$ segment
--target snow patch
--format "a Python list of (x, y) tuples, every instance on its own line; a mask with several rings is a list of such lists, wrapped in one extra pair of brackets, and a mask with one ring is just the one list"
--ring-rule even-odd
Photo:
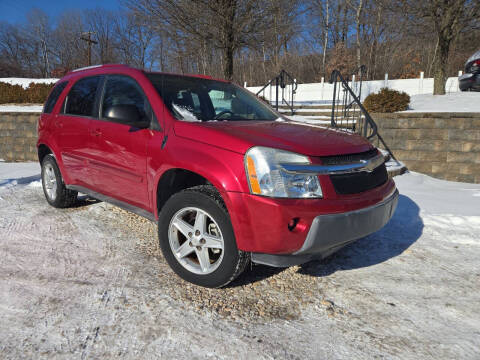
[(30, 84), (31, 83), (37, 83), (48, 84), (55, 83), (60, 79), (52, 78), (45, 79), (27, 78), (18, 78), (12, 77), (10, 78), (0, 78), (0, 82), (7, 83), (13, 85), (21, 85), (25, 90)]
[(198, 119), (191, 111), (189, 108), (183, 107), (176, 104), (172, 104), (174, 109), (175, 110), (182, 116), (184, 121), (191, 122), (200, 122), (203, 120)]
[(451, 93), (444, 95), (428, 95), (430, 94), (415, 95), (411, 96), (410, 109), (404, 112), (480, 112), (480, 92), (457, 92), (455, 93)]
[(436, 214), (453, 214), (461, 216), (480, 216), (480, 198), (471, 195), (480, 192), (480, 184), (472, 184), (436, 179), (426, 175), (414, 172), (409, 173), (395, 177), (395, 182), (400, 192), (414, 198), (416, 202), (425, 214), (431, 215)]
[(0, 105), (0, 112), (22, 112), (41, 113), (43, 110), (43, 105)]
[(34, 162), (14, 163), (4, 162), (0, 162), (0, 187), (12, 187), (21, 184), (30, 184), (33, 182), (39, 182), (40, 176), (40, 167), (38, 163)]
[(41, 188), (42, 186), (42, 184), (41, 180), (37, 180), (37, 181), (30, 182), (27, 186), (31, 188)]

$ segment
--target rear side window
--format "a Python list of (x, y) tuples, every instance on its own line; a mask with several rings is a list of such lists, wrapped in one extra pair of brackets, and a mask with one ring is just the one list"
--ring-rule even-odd
[(44, 106), (43, 112), (46, 113), (51, 113), (59, 97), (65, 88), (67, 84), (67, 80), (63, 82), (58, 84), (54, 87), (49, 96)]
[(100, 80), (100, 76), (95, 76), (82, 79), (76, 82), (71, 89), (67, 97), (67, 101), (65, 109), (65, 113), (67, 114), (85, 116), (92, 116), (94, 108), (97, 90)]

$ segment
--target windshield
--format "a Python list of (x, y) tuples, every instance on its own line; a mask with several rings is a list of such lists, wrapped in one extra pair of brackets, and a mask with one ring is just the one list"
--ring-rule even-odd
[(259, 100), (250, 92), (230, 83), (207, 79), (175, 75), (148, 73), (148, 77), (160, 95), (173, 116), (180, 120), (189, 121), (209, 121), (213, 120), (232, 121), (258, 120), (267, 121), (277, 120), (279, 116), (266, 105)]

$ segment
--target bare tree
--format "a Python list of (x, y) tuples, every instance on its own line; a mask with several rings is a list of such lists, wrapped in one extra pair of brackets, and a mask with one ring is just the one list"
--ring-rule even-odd
[(402, 0), (401, 3), (407, 10), (407, 15), (412, 24), (419, 28), (425, 28), (426, 26), (434, 31), (436, 40), (436, 49), (432, 66), (434, 77), (434, 94), (439, 95), (445, 94), (445, 85), (447, 78), (447, 70), (450, 51), (452, 44), (464, 30), (479, 24), (480, 12), (480, 1), (476, 0), (426, 0), (422, 1), (412, 0)]
[(169, 26), (169, 31), (181, 42), (187, 42), (193, 38), (199, 45), (206, 42), (221, 52), (224, 77), (231, 80), (233, 76), (234, 57), (237, 52), (246, 46), (257, 43), (263, 31), (270, 27), (268, 12), (268, 2), (264, 0), (142, 0), (138, 1), (128, 0), (127, 5), (139, 16), (145, 17), (149, 22), (157, 23), (159, 29)]
[(0, 76), (21, 76), (24, 72), (23, 59), (25, 40), (18, 28), (13, 25), (6, 23), (0, 23)]
[(31, 30), (31, 40), (37, 45), (41, 55), (42, 73), (42, 77), (48, 77), (50, 72), (50, 42), (51, 30), (48, 17), (42, 10), (38, 9), (33, 9), (28, 13), (27, 18), (29, 22), (29, 27)]
[(56, 58), (56, 70), (64, 73), (70, 70), (83, 66), (86, 52), (86, 47), (84, 42), (79, 39), (85, 27), (83, 20), (82, 13), (78, 11), (68, 11), (60, 15), (57, 21), (57, 25), (52, 34), (52, 51)]
[(361, 50), (362, 43), (361, 42), (361, 35), (362, 17), (363, 11), (365, 4), (365, 0), (347, 0), (350, 7), (354, 8), (355, 14), (356, 36), (356, 65), (358, 69), (362, 65)]
[(143, 68), (180, 73), (199, 73), (229, 78), (239, 83), (247, 81), (249, 85), (261, 85), (277, 74), (280, 69), (285, 69), (301, 82), (316, 82), (336, 67), (346, 74), (351, 73), (358, 64), (367, 64), (368, 79), (380, 79), (386, 71), (393, 78), (416, 78), (421, 70), (435, 75), (435, 93), (443, 92), (445, 77), (455, 75), (464, 65), (466, 59), (478, 48), (480, 33), (479, 0), (427, 0), (420, 2), (412, 0), (149, 0), (123, 0), (127, 8), (119, 11), (94, 10), (65, 12), (55, 19), (48, 19), (43, 14), (30, 15), (31, 22), (23, 24), (0, 23), (0, 76), (23, 76), (28, 77), (61, 76), (69, 70), (85, 65), (87, 45), (79, 39), (84, 31), (95, 31), (94, 39), (100, 43), (92, 46), (94, 63), (119, 62)]
[(131, 12), (121, 13), (121, 16), (116, 17), (114, 24), (114, 31), (116, 35), (115, 46), (119, 53), (120, 59), (121, 62), (142, 68), (150, 69), (151, 70), (155, 61), (151, 55), (153, 45), (156, 40), (156, 45), (160, 45), (153, 29), (140, 18)]

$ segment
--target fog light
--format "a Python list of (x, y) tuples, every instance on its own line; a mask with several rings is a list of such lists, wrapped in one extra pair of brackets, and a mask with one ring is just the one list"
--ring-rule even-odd
[(293, 231), (297, 225), (300, 219), (298, 218), (293, 218), (289, 221), (288, 225), (288, 229), (291, 231)]

